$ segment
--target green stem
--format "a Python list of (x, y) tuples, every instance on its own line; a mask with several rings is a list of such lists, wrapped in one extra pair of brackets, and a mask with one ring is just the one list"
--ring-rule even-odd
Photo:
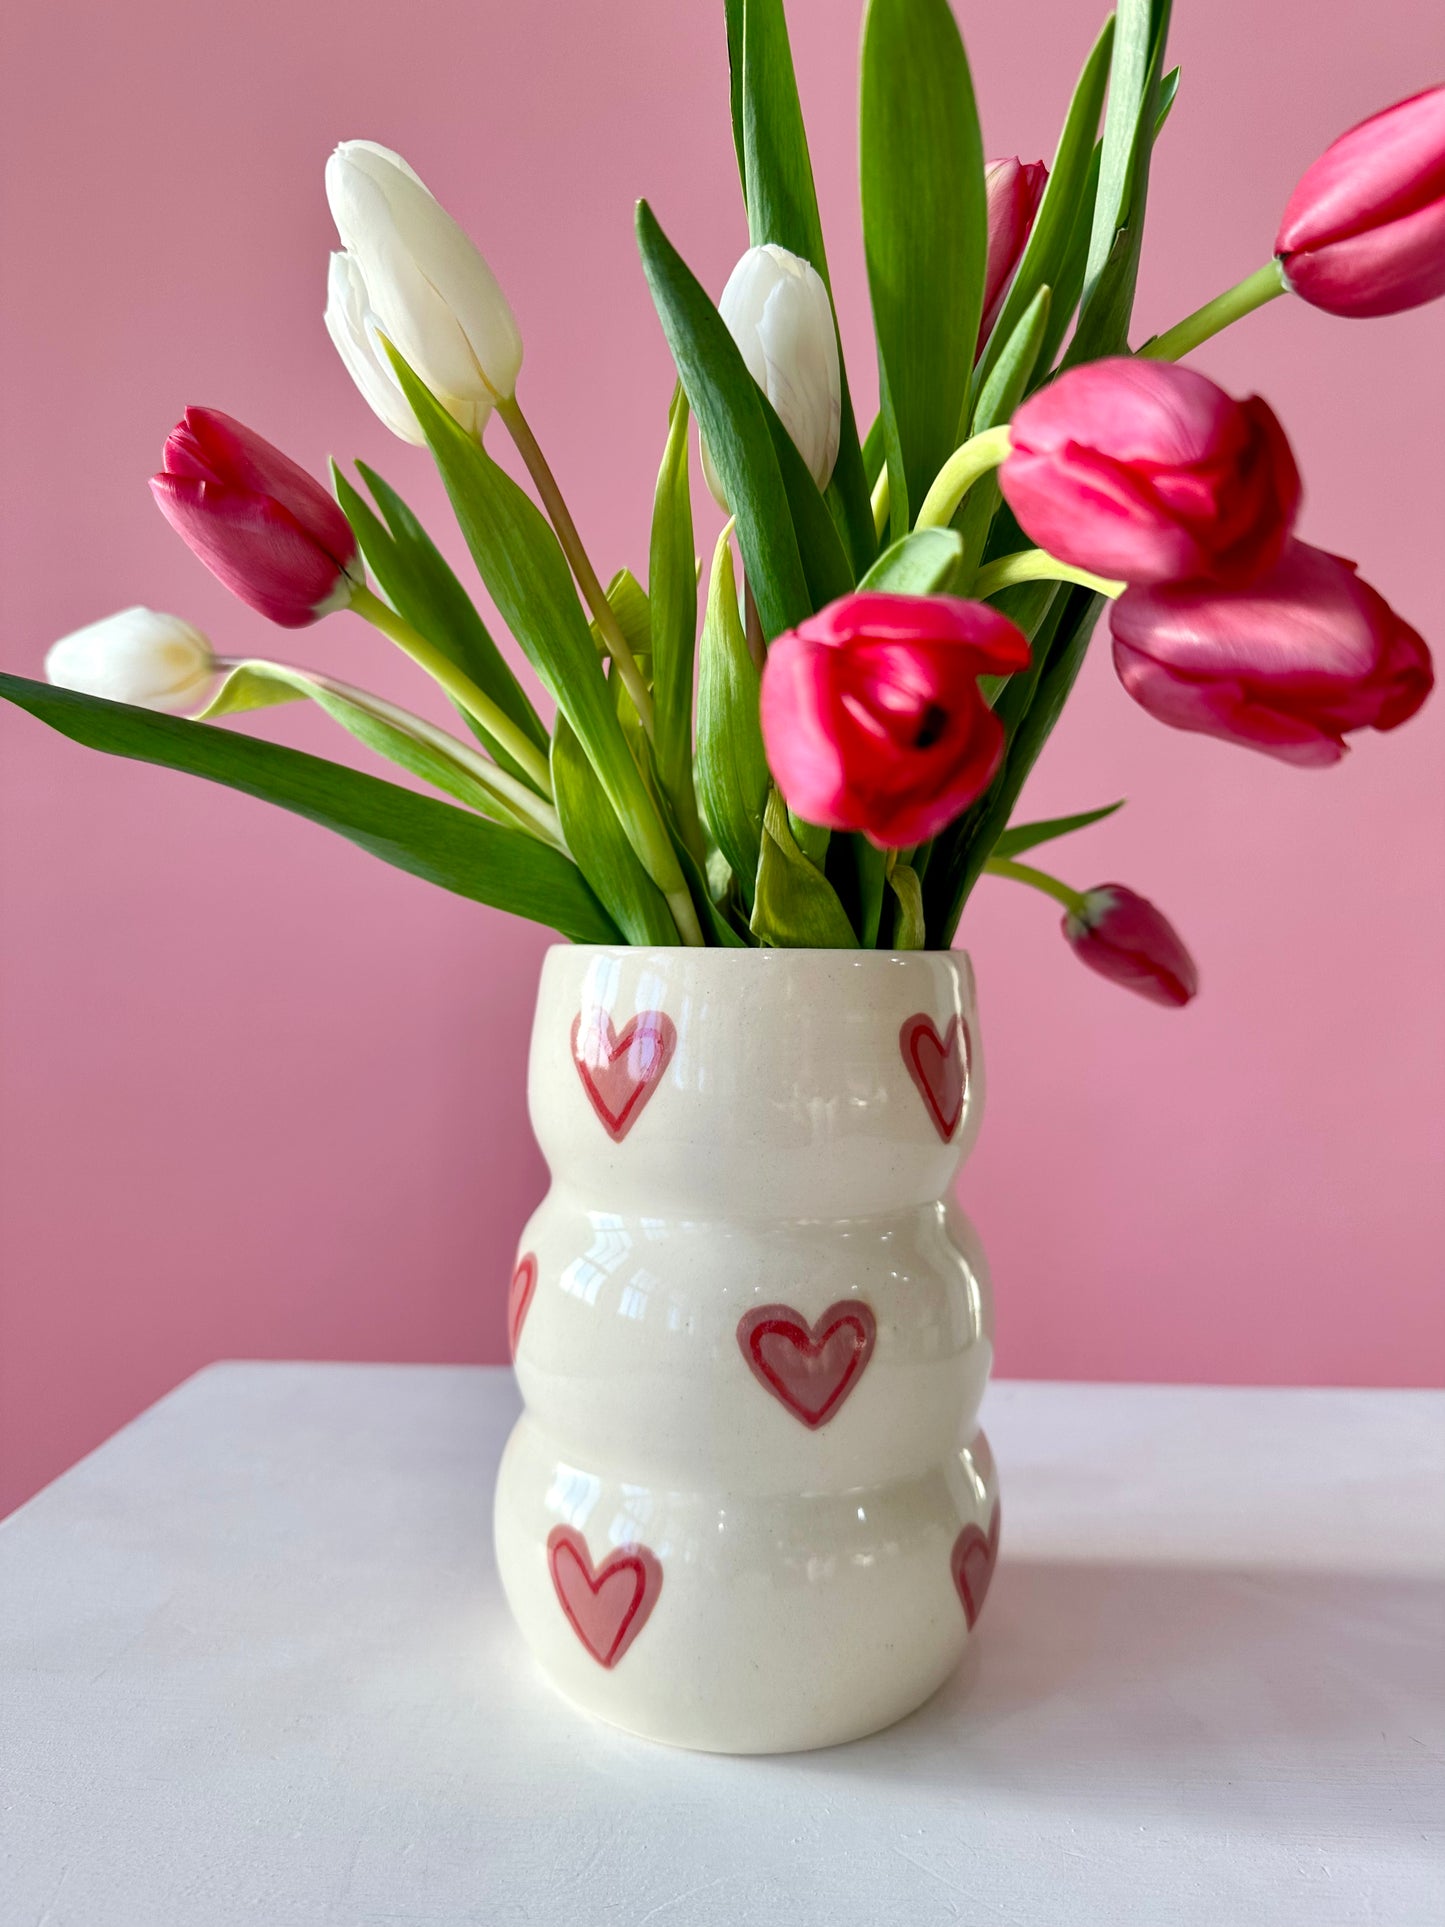
[(926, 496), (915, 522), (915, 528), (948, 527), (965, 495), (976, 482), (1004, 461), (1009, 452), (1010, 432), (1007, 423), (985, 431), (962, 444), (940, 470)]
[(1082, 918), (1086, 911), (1086, 896), (1053, 876), (1034, 867), (1006, 858), (991, 857), (985, 862), (984, 869), (986, 873), (1008, 878), (1039, 890), (1063, 904), (1073, 915)]
[(369, 589), (360, 585), (352, 591), (350, 607), (389, 638), (434, 679), (516, 762), (549, 800), (554, 794), (546, 756), (464, 672)]
[(690, 947), (704, 947), (706, 943), (690, 894), (684, 889), (665, 891), (665, 897), (684, 944)]
[(979, 570), (971, 592), (974, 598), (982, 601), (1006, 588), (1033, 581), (1056, 581), (1076, 584), (1113, 599), (1118, 597), (1127, 585), (1121, 581), (1101, 577), (1068, 564), (1041, 549), (1036, 548), (1001, 557)]
[(1144, 344), (1137, 352), (1140, 358), (1175, 361), (1242, 317), (1287, 291), (1281, 264), (1273, 257), (1268, 263), (1167, 330)]
[(499, 400), (497, 410), (512, 437), (535, 484), (560, 543), (649, 739), (653, 733), (653, 710), (651, 694), (583, 544), (575, 524), (548, 463), (515, 397)]

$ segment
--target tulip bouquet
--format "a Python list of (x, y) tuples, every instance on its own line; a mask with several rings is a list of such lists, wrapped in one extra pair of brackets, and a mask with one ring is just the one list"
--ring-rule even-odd
[[(0, 677), (0, 693), (85, 744), (204, 775), (301, 813), (432, 882), (589, 942), (744, 946), (946, 948), (984, 871), (1034, 885), (1064, 905), (1064, 931), (1083, 961), (1160, 1002), (1187, 1002), (1197, 982), (1189, 954), (1158, 910), (1120, 885), (1080, 891), (1020, 858), (1107, 810), (1031, 824), (1011, 821), (1022, 786), (1063, 706), (1106, 602), (1123, 689), (1156, 718), (1310, 767), (1338, 761), (1351, 731), (1394, 728), (1419, 709), (1433, 678), (1425, 643), (1347, 563), (1295, 537), (1301, 483), (1285, 432), (1263, 400), (1233, 398), (1179, 359), (1260, 304), (1286, 293), (1337, 316), (1387, 315), (1445, 294), (1445, 87), (1400, 102), (1342, 136), (1300, 179), (1265, 265), (1152, 341), (1128, 345), (1152, 157), (1178, 83), (1165, 58), (1169, 0), (1120, 0), (1084, 64), (1051, 165), (984, 160), (967, 59), (949, 0), (868, 0), (861, 52), (861, 208), (882, 406), (862, 434), (844, 362), (781, 0), (725, 0), (733, 128), (751, 244), (714, 304), (643, 201), (636, 212), (640, 258), (677, 374), (652, 510), (645, 585), (624, 569), (604, 584), (517, 398), (523, 340), (485, 260), (401, 157), (367, 141), (345, 142), (328, 161), (325, 187), (343, 246), (332, 258), (325, 325), (363, 397), (401, 440), (430, 449), (490, 602), (556, 707), (545, 723), (468, 594), (396, 489), (364, 465), (324, 486), (250, 429), (214, 409), (188, 408), (150, 486), (170, 524), (242, 601), (286, 629), (347, 609), (379, 627), (449, 696), (462, 727), (448, 730), (362, 689), (265, 656), (222, 661), (186, 622), (135, 608), (61, 640), (47, 658), (49, 684)], [(245, 710), (305, 698), (444, 799), (212, 725)], [(694, 422), (707, 481), (728, 519), (709, 561), (697, 558), (688, 472)], [(494, 414), (520, 453), (533, 490), (514, 482), (485, 446)]]

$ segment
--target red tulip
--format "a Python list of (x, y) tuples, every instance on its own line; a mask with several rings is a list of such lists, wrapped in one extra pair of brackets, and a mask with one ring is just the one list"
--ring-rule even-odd
[(1395, 104), (1346, 132), (1305, 172), (1288, 202), (1275, 245), (1290, 289), (1311, 305), (1341, 316), (1370, 317), (1400, 312), (1445, 295), (1445, 88), (1442, 84)]
[(1008, 674), (1028, 666), (1029, 646), (1016, 627), (992, 607), (951, 597), (918, 597), (865, 591), (842, 598), (771, 644), (761, 686), (761, 721), (768, 761), (784, 798), (802, 818), (831, 828), (863, 831), (879, 846), (905, 848), (932, 837), (982, 793), (998, 768), (1004, 745), (1003, 730), (977, 686), (980, 673)]
[(1015, 157), (988, 162), (985, 172), (988, 228), (987, 260), (979, 347), (984, 344), (996, 321), (1010, 282), (1030, 236), (1048, 178), (1048, 169), (1042, 161), (1025, 164)]
[(163, 514), (214, 574), (243, 601), (281, 626), (299, 627), (348, 604), (352, 587), (363, 582), (355, 537), (339, 507), (322, 485), (263, 438), (219, 410), (190, 407), (166, 441), (162, 470), (150, 485)]
[(1430, 654), (1421, 637), (1342, 559), (1295, 541), (1269, 575), (1241, 591), (1226, 595), (1191, 585), (1128, 589), (1112, 611), (1115, 665), (1127, 691), (1157, 719), (1177, 728), (1217, 735), (1303, 766), (1334, 764), (1345, 754), (1344, 732), (1365, 728), (1392, 729), (1418, 711), (1434, 683)]
[(1001, 490), (1032, 541), (1077, 567), (1136, 583), (1202, 578), (1238, 584), (1274, 563), (1288, 537), (1300, 497), (1300, 481), (1287, 440), (1270, 408), (1256, 396), (1238, 403), (1200, 373), (1165, 362), (1114, 357), (1078, 366), (1027, 400), (1013, 417), (1010, 452), (1000, 472)]
[(1082, 915), (1069, 910), (1061, 921), (1064, 934), (1081, 961), (1110, 980), (1156, 1003), (1177, 1007), (1187, 1004), (1198, 992), (1198, 969), (1175, 929), (1152, 903), (1123, 885), (1106, 884), (1084, 894)]

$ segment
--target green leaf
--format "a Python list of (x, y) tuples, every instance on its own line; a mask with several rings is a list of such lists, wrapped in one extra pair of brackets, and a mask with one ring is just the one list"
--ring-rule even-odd
[[(1036, 670), (1011, 678), (995, 708), (1009, 735), (1004, 765), (986, 794), (961, 820), (948, 867), (931, 899), (940, 906), (936, 923), (931, 920), (931, 939), (938, 947), (950, 947), (967, 897), (1007, 825), (1020, 792), (1060, 714), (1081, 667), (1104, 599), (1084, 589), (1062, 587), (1054, 592), (1052, 605), (1034, 641)], [(931, 867), (928, 882), (935, 883)]]
[(1177, 96), (1182, 69), (1176, 67), (1164, 75), (1160, 85), (1154, 129), (1154, 137), (1156, 142), (1171, 114)]
[(738, 607), (728, 535), (725, 530), (715, 550), (700, 649), (696, 776), (698, 792), (709, 827), (733, 873), (746, 908), (751, 915), (770, 777), (762, 740), (759, 718), (760, 671), (750, 655)]
[(689, 410), (681, 390), (674, 395), (668, 437), (655, 491), (650, 541), (648, 598), (654, 711), (653, 753), (658, 778), (670, 802), (684, 840), (698, 855), (703, 851), (692, 774), (693, 687), (697, 632), (697, 582), (689, 482)]
[(1137, 128), (1143, 114), (1150, 62), (1155, 38), (1155, 15), (1159, 0), (1118, 0), (1100, 170), (1085, 277), (1085, 301), (1090, 297), (1130, 212), (1132, 160)]
[(616, 943), (620, 934), (570, 859), (527, 836), (472, 813), (298, 751), (184, 719), (106, 701), (0, 673), (0, 695), (72, 739), (96, 749), (198, 775), (278, 805), (334, 831), (388, 863), (457, 894), (550, 926), (577, 943)]
[[(545, 755), (549, 741), (546, 729), (490, 635), (474, 605), (416, 517), (388, 484), (364, 464), (356, 464), (387, 521), (382, 522), (333, 462), (332, 469), (337, 497), (377, 583), (398, 613), (472, 680)], [(524, 771), (469, 715), (460, 710), (467, 725), (504, 769), (534, 787)]]
[(1068, 816), (1008, 827), (995, 841), (990, 855), (1008, 858), (1015, 857), (1046, 842), (1074, 832), (1105, 819), (1123, 807), (1123, 798), (1111, 804)]
[[(739, 156), (752, 245), (779, 244), (810, 263), (831, 293), (831, 282), (782, 0), (728, 0), (730, 51), (737, 35), (741, 57), (733, 66), (735, 134), (740, 126)], [(840, 338), (841, 409), (839, 451), (828, 494), (835, 500), (853, 563), (849, 580), (867, 566), (876, 551), (870, 500)]]
[(870, 949), (878, 944), (886, 891), (885, 876), (888, 854), (859, 833), (833, 834), (826, 853), (825, 875), (837, 894), (863, 948)]
[(646, 871), (666, 894), (681, 890), (682, 881), (672, 846), (627, 741), (563, 552), (549, 524), (527, 495), (442, 408), (393, 348), (391, 364), (426, 436), (468, 546), (499, 612), (570, 724)]
[(857, 948), (857, 937), (834, 889), (795, 843), (787, 810), (776, 788), (771, 788), (767, 798), (751, 928), (761, 944), (768, 947)]
[(745, 142), (743, 111), (743, 29), (745, 0), (724, 0), (730, 83), (730, 101), (733, 138), (739, 176), (746, 210), (747, 192)]
[(926, 934), (922, 893), (919, 877), (910, 865), (898, 863), (888, 875), (888, 883), (896, 900), (893, 939), (893, 948), (900, 951), (926, 948)]
[[(1078, 296), (1078, 287), (1064, 306), (1065, 278), (1063, 269), (1077, 233), (1079, 237), (1081, 285), (1093, 197), (1088, 188), (1091, 159), (1108, 80), (1110, 57), (1114, 39), (1114, 20), (1110, 15), (1090, 53), (1077, 83), (1033, 227), (1015, 276), (979, 364), (976, 380), (981, 389), (1043, 286), (1053, 289), (1052, 314), (1057, 333), (1056, 344), (1066, 329)], [(982, 425), (976, 413), (974, 432)]]
[(803, 458), (763, 391), (759, 388), (759, 398), (765, 414), (784, 485), (813, 610), (851, 592), (856, 582), (852, 564), (836, 523)]
[[(652, 616), (648, 594), (630, 570), (623, 568), (615, 573), (607, 585), (605, 593), (625, 640), (635, 657), (650, 660), (653, 646)], [(607, 647), (594, 619), (589, 624), (601, 655)]]
[(900, 537), (964, 430), (985, 275), (987, 228), (982, 146), (967, 59), (949, 0), (869, 0), (863, 29), (860, 146), (864, 243), (879, 360), (894, 535)]
[(566, 718), (559, 715), (553, 737), (551, 765), (556, 803), (566, 841), (576, 863), (629, 944), (676, 946), (680, 936), (664, 896), (641, 865), (611, 805)]
[(1090, 213), (1096, 196), (1101, 158), (1101, 144), (1095, 141), (1088, 165), (1078, 219), (1053, 288), (1049, 323), (1036, 366), (1038, 379), (1030, 383), (1034, 387), (1040, 385), (1053, 365), (1078, 305), (1083, 286), (1090, 231)]
[(1039, 353), (1048, 328), (1052, 304), (1052, 290), (1046, 283), (1039, 288), (1019, 319), (980, 390), (972, 432), (979, 433), (1008, 421), (1024, 396), (1038, 363)]
[(950, 593), (964, 558), (964, 541), (955, 530), (934, 528), (914, 531), (888, 547), (859, 584), (859, 589), (921, 596)]
[(807, 618), (813, 607), (788, 498), (766, 413), (767, 403), (714, 305), (675, 251), (645, 201), (638, 204), (636, 219), (638, 242), (653, 299), (692, 410), (704, 436), (732, 515), (765, 636), (769, 639)]
[(533, 787), (487, 765), (476, 750), (366, 692), (285, 665), (259, 660), (238, 663), (198, 720), (209, 722), (217, 718), (306, 697), (367, 747), (471, 807), (532, 835), (538, 833), (526, 814), (526, 800), (540, 801)]
[(708, 874), (678, 836), (675, 845), (698, 919), (711, 944), (719, 947), (740, 948), (756, 947), (756, 940), (746, 925), (736, 928), (724, 908), (720, 908), (709, 887)]
[[(977, 434), (1009, 420), (1025, 393), (1039, 359), (1051, 306), (1051, 289), (1041, 286), (1022, 316), (980, 391), (972, 431)], [(996, 470), (989, 472), (972, 486), (955, 516), (955, 525), (962, 538), (965, 562), (958, 579), (958, 593), (967, 594), (983, 557), (988, 532), (1001, 499)]]
[(1171, 0), (1120, 0), (1092, 231), (1078, 325), (1064, 362), (1065, 367), (1126, 350), (1145, 221), (1150, 163), (1157, 120)]

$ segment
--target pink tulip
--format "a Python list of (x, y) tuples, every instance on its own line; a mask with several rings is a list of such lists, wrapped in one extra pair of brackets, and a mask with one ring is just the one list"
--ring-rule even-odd
[(1287, 205), (1275, 244), (1290, 289), (1311, 305), (1341, 316), (1370, 317), (1400, 312), (1445, 295), (1445, 88), (1443, 84), (1401, 101), (1359, 124), (1334, 142), (1301, 178)]
[(906, 848), (932, 837), (984, 791), (998, 767), (1004, 744), (1003, 730), (977, 686), (980, 674), (1009, 674), (1029, 665), (1029, 648), (1019, 629), (993, 608), (952, 597), (918, 597), (865, 591), (842, 598), (771, 644), (762, 681), (761, 722), (769, 764), (785, 800), (802, 819), (831, 828), (862, 831), (882, 847)]
[(219, 410), (191, 407), (166, 441), (162, 470), (150, 485), (163, 514), (212, 572), (244, 602), (283, 627), (300, 627), (348, 604), (353, 587), (364, 583), (355, 537), (339, 507), (322, 485), (263, 438)]
[(1003, 494), (1032, 541), (1074, 566), (1137, 583), (1199, 578), (1239, 584), (1276, 561), (1290, 532), (1300, 497), (1300, 481), (1287, 440), (1270, 408), (1256, 396), (1239, 403), (1200, 373), (1165, 362), (1114, 357), (1078, 366), (1025, 401), (1012, 420), (1010, 452), (999, 474)]
[(1224, 594), (1191, 585), (1128, 589), (1112, 611), (1114, 663), (1126, 690), (1155, 718), (1174, 727), (1224, 737), (1303, 766), (1330, 765), (1345, 755), (1344, 733), (1363, 728), (1392, 729), (1417, 712), (1434, 683), (1430, 653), (1424, 642), (1355, 571), (1355, 564), (1295, 541), (1269, 575), (1238, 592)]
[(1085, 893), (1082, 915), (1069, 910), (1062, 920), (1063, 933), (1081, 961), (1100, 974), (1150, 1000), (1177, 1008), (1188, 1003), (1198, 992), (1198, 969), (1175, 929), (1151, 902), (1124, 886), (1109, 883)]
[(988, 228), (987, 260), (979, 348), (983, 345), (996, 322), (1010, 282), (1030, 236), (1048, 178), (1048, 169), (1042, 161), (1025, 164), (1015, 157), (989, 162), (985, 170)]

